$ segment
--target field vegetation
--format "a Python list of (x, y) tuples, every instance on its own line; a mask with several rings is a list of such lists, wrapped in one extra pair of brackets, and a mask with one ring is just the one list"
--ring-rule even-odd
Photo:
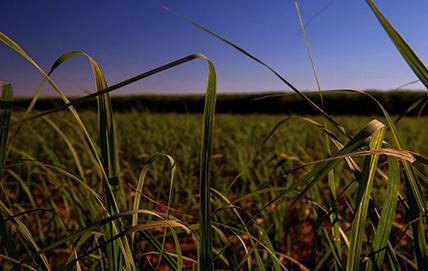
[[(322, 259), (323, 249), (316, 249), (316, 240), (321, 238), (317, 224), (331, 224), (326, 218), (319, 217), (310, 210), (319, 205), (324, 211), (332, 207), (326, 197), (329, 193), (328, 180), (321, 180), (310, 194), (292, 208), (288, 208), (299, 189), (268, 208), (265, 212), (259, 212), (285, 189), (304, 175), (315, 169), (313, 165), (294, 170), (300, 166), (325, 158), (326, 148), (323, 143), (323, 130), (315, 124), (323, 121), (322, 117), (296, 117), (272, 115), (221, 115), (216, 115), (216, 125), (213, 131), (212, 168), (211, 173), (213, 196), (213, 222), (239, 228), (241, 223), (231, 207), (231, 202), (243, 212), (242, 216), (255, 221), (271, 238), (274, 249), (307, 266)], [(73, 117), (67, 111), (26, 122), (14, 139), (14, 145), (9, 155), (9, 165), (5, 172), (4, 183), (9, 204), (18, 213), (29, 208), (35, 210), (23, 216), (22, 221), (26, 223), (41, 247), (49, 246), (55, 233), (60, 235), (90, 226), (101, 215), (97, 200), (84, 186), (90, 187), (96, 191), (101, 191), (100, 173), (88, 147), (84, 142), (84, 135)], [(200, 131), (202, 127), (201, 116), (194, 114), (160, 114), (128, 112), (115, 114), (121, 194), (125, 200), (121, 202), (121, 210), (131, 210), (136, 193), (142, 193), (141, 208), (164, 213), (170, 203), (171, 214), (187, 225), (197, 222), (199, 179), (199, 151), (195, 146), (201, 146)], [(336, 167), (335, 178), (342, 194), (338, 201), (343, 201), (338, 207), (345, 223), (352, 223), (352, 207), (358, 188), (351, 171), (343, 160)], [(395, 126), (408, 144), (408, 149), (426, 156), (428, 149), (424, 143), (428, 119), (406, 117)], [(375, 117), (341, 116), (334, 119), (343, 124), (351, 134), (355, 134)], [(57, 266), (64, 266), (72, 248), (54, 248), (45, 254)], [(97, 112), (84, 110), (80, 115), (93, 138), (97, 143)], [(373, 197), (374, 204), (382, 207), (387, 184), (381, 177), (377, 177), (372, 189), (380, 196)], [(407, 212), (404, 206), (398, 206), (396, 213), (397, 220), (394, 231), (397, 235), (403, 227)], [(181, 233), (180, 242), (190, 257), (196, 254), (195, 242)], [(171, 199), (169, 194), (171, 183), (171, 163), (166, 155), (160, 155), (154, 162), (152, 155), (162, 153), (174, 158), (175, 171), (173, 192)], [(148, 168), (143, 190), (136, 190), (141, 172)], [(263, 144), (273, 127), (282, 121), (286, 122)], [(423, 176), (427, 176), (427, 168), (421, 164), (415, 164)], [(139, 268), (146, 268), (152, 256), (140, 261)], [(14, 121), (22, 118), (22, 111), (11, 116)], [(54, 210), (61, 219), (49, 214), (47, 210)], [(25, 247), (15, 246), (25, 256)], [(287, 265), (292, 271), (296, 265), (290, 261)], [(166, 238), (166, 245), (173, 246), (172, 241)], [(242, 243), (233, 245), (243, 251)], [(385, 141), (390, 142), (394, 139), (387, 135)], [(90, 240), (87, 244), (80, 249), (89, 249)], [(378, 121), (386, 122), (381, 116), (377, 116)], [(404, 249), (401, 244), (397, 241), (397, 248)], [(363, 162), (362, 158), (354, 158), (359, 163)], [(84, 260), (89, 265), (95, 264), (88, 260)], [(192, 266), (190, 260), (185, 266)], [(339, 135), (342, 141), (347, 138)], [(15, 132), (12, 126), (11, 133)], [(154, 218), (145, 218), (150, 221)]]
[[(426, 239), (427, 149), (425, 142), (427, 118), (412, 118), (404, 116), (415, 108), (421, 108), (426, 98), (417, 99), (398, 115), (392, 117), (385, 108), (387, 104), (380, 102), (368, 93), (350, 90), (344, 91), (367, 97), (379, 110), (380, 116), (331, 116), (321, 90), (318, 104), (267, 65), (239, 47), (190, 21), (198, 27), (212, 34), (272, 71), (319, 115), (315, 117), (273, 115), (216, 115), (216, 76), (214, 63), (200, 53), (190, 55), (112, 86), (107, 86), (103, 73), (94, 59), (80, 51), (69, 51), (60, 56), (46, 74), (18, 45), (0, 31), (0, 40), (27, 59), (57, 91), (63, 104), (39, 113), (34, 109), (42, 86), (24, 111), (13, 109), (13, 84), (1, 82), (2, 96), (0, 102), (0, 175), (1, 179), (0, 216), (0, 263), (5, 270), (324, 270), (424, 270), (428, 267)], [(115, 114), (108, 92), (196, 58), (207, 60), (208, 76), (203, 114), (157, 114), (134, 111)], [(48, 76), (71, 57), (84, 55), (92, 65), (97, 92), (71, 102)], [(367, 1), (398, 49), (420, 80), (428, 87), (428, 71), (416, 55), (371, 2)], [(93, 98), (97, 99), (97, 112), (76, 110), (75, 106)]]
[[(320, 114), (297, 94), (288, 92), (263, 92), (265, 93), (237, 94), (218, 94), (216, 101), (216, 113), (229, 114), (257, 114), (316, 115)], [(127, 112), (136, 110), (141, 112), (160, 113), (204, 113), (204, 95), (165, 95), (147, 94), (144, 95), (112, 96), (111, 101), (115, 112)], [(322, 98), (323, 103), (330, 115), (382, 115), (382, 111), (370, 97), (356, 93), (335, 90), (337, 91), (324, 91)], [(402, 114), (415, 103), (420, 105), (412, 109), (407, 115), (416, 116), (422, 111), (421, 99), (424, 103), (427, 99), (427, 91), (401, 90), (382, 91), (376, 90), (363, 91), (370, 95), (386, 107), (389, 114), (394, 115)], [(34, 107), (34, 109), (45, 111), (54, 108), (64, 103), (61, 98), (47, 97), (40, 97)], [(15, 108), (27, 108), (31, 103), (31, 98), (21, 98), (14, 99)], [(76, 105), (76, 109), (84, 110), (85, 109), (92, 110), (97, 107), (95, 99)], [(321, 104), (321, 98), (318, 91), (305, 91), (305, 95), (316, 104)], [(72, 102), (77, 99), (69, 98)]]

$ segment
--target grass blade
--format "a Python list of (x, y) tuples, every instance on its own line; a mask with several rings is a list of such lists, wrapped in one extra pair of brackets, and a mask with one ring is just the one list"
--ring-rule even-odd
[(200, 159), (200, 207), (199, 216), (200, 238), (199, 271), (210, 271), (214, 270), (213, 260), (212, 239), (211, 205), (211, 182), (210, 173), (212, 150), (212, 143), (215, 111), (216, 95), (216, 75), (215, 68), (211, 61), (207, 59), (208, 65), (208, 78), (204, 109), (202, 141)]
[[(1, 125), (0, 134), (0, 181), (3, 187), (3, 171), (5, 163), (7, 146), (8, 129), (9, 131), (8, 125), (10, 121), (12, 109), (13, 97), (13, 89), (11, 84), (4, 82), (0, 81), (0, 86), (2, 89), (2, 94), (0, 102), (0, 121)], [(16, 256), (13, 244), (10, 238), (10, 235), (7, 230), (5, 220), (2, 213), (0, 213), (0, 235), (2, 239), (4, 247), (9, 257), (16, 259)], [(15, 263), (12, 264), (16, 267)]]
[[(359, 270), (360, 262), (360, 257), (363, 244), (363, 239), (364, 235), (366, 218), (368, 213), (368, 208), (371, 190), (374, 178), (376, 172), (379, 155), (374, 155), (366, 158), (365, 166), (364, 167), (362, 177), (359, 181), (359, 186), (357, 199), (355, 209), (356, 213), (353, 220), (352, 224), (350, 242), (350, 248), (348, 252), (348, 258), (346, 270)], [(370, 150), (376, 150), (382, 147), (382, 143), (385, 135), (386, 127), (384, 126), (373, 133), (370, 145)]]
[[(425, 230), (426, 226), (421, 218), (425, 215), (425, 203), (421, 194), (421, 190), (417, 183), (417, 178), (411, 165), (407, 162), (403, 162), (407, 178), (406, 185), (410, 208), (410, 212), (411, 219), (415, 221), (412, 225), (413, 233), (414, 235), (416, 255), (418, 268), (421, 270), (425, 269), (428, 262), (426, 250), (427, 243), (426, 239)], [(428, 90), (428, 70), (427, 68), (407, 43), (395, 29), (389, 21), (385, 17), (371, 0), (367, 0), (368, 4), (392, 41), (399, 52), (412, 70)], [(400, 148), (404, 148), (404, 146), (400, 139), (396, 141), (400, 145)], [(391, 130), (395, 133), (394, 129)]]
[[(149, 71), (140, 74), (126, 80), (122, 81), (104, 89), (77, 99), (71, 102), (67, 100), (65, 104), (58, 106), (54, 108), (38, 114), (24, 118), (20, 121), (11, 123), (11, 125), (31, 120), (50, 114), (84, 103), (103, 94), (108, 93), (133, 83), (158, 73), (177, 66), (196, 59), (201, 58), (206, 58), (205, 56), (199, 53), (195, 53), (181, 58)], [(43, 75), (47, 77), (47, 76), (43, 71), (39, 70)], [(2, 34), (0, 31), (0, 41), (2, 41)], [(49, 77), (45, 80), (52, 81)], [(32, 101), (32, 105), (36, 102)]]
[[(104, 203), (107, 212), (106, 215), (110, 216), (119, 212), (118, 199), (119, 201), (118, 190), (118, 172), (116, 156), (116, 149), (115, 134), (113, 118), (113, 113), (110, 98), (108, 92), (97, 96), (98, 110), (98, 117), (100, 141), (100, 148), (101, 152), (100, 163), (101, 168), (104, 173), (103, 187)], [(107, 87), (106, 80), (102, 71), (97, 62), (91, 57), (85, 53), (79, 50), (71, 50), (61, 55), (54, 63), (48, 73), (48, 76), (63, 63), (71, 57), (80, 56), (85, 56), (90, 62), (96, 86), (97, 93)], [(125, 236), (125, 239), (112, 242), (106, 248), (108, 264), (110, 270), (117, 270), (121, 268), (124, 257), (128, 259), (134, 259), (130, 254), (130, 248)], [(112, 223), (106, 226), (105, 237), (108, 240), (123, 230), (120, 221), (112, 221)], [(135, 264), (130, 260), (125, 261), (128, 269)], [(86, 137), (90, 145), (94, 145), (91, 141), (89, 134), (86, 133)], [(73, 111), (75, 117), (79, 119), (77, 112)], [(86, 130), (82, 122), (81, 126), (83, 130)], [(95, 148), (93, 148), (93, 153), (96, 153)], [(69, 100), (63, 100), (67, 103)], [(120, 251), (124, 252), (121, 255)]]
[[(165, 154), (158, 154), (149, 158), (149, 159), (145, 164), (141, 172), (135, 189), (137, 192), (134, 198), (132, 210), (136, 211), (136, 210), (140, 209), (141, 196), (146, 178), (146, 176), (152, 163), (157, 159), (164, 156), (169, 160), (171, 167), (171, 186), (169, 194), (169, 198), (167, 208), (166, 219), (169, 219), (169, 214), (172, 200), (174, 181), (175, 172), (176, 168), (174, 159), (170, 156)], [(163, 247), (161, 243), (156, 240), (150, 232), (143, 231), (142, 233), (145, 239), (149, 240), (150, 244), (157, 251), (163, 251)], [(174, 270), (178, 269), (177, 263), (170, 255), (166, 254), (162, 256), (164, 260), (170, 269)], [(134, 231), (130, 236), (132, 251), (134, 251), (137, 247), (137, 243)], [(132, 217), (132, 222), (131, 226), (136, 226), (138, 223), (138, 215), (136, 212)]]
[[(372, 251), (369, 262), (367, 263), (366, 270), (381, 270), (381, 268), (388, 243), (390, 233), (392, 228), (392, 224), (395, 213), (397, 203), (400, 181), (400, 172), (397, 158), (389, 156), (388, 159), (389, 170), (388, 171), (388, 182), (386, 194), (384, 203), (382, 207), (382, 211), (380, 219), (377, 227), (375, 236), (373, 242)], [(373, 267), (374, 264), (377, 267)]]
[(300, 91), (287, 80), (283, 77), (276, 71), (268, 65), (245, 50), (226, 39), (220, 36), (198, 24), (178, 13), (167, 8), (168, 7), (162, 7), (165, 9), (173, 13), (183, 19), (194, 25), (202, 30), (219, 39), (230, 46), (252, 59), (266, 68), (273, 73), (284, 83), (307, 102), (310, 106), (323, 115), (340, 131), (348, 136), (345, 129), (330, 116), (321, 108), (303, 93)]
[(390, 23), (371, 0), (367, 0), (367, 2), (370, 7), (383, 27), (393, 43), (409, 66), (424, 85), (428, 90), (428, 70), (427, 68), (407, 43)]

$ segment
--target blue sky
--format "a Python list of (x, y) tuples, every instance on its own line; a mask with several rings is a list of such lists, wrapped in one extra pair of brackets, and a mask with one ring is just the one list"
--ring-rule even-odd
[[(58, 56), (68, 50), (79, 49), (92, 56), (101, 66), (110, 85), (193, 53), (204, 53), (214, 64), (217, 71), (219, 93), (240, 93), (270, 91), (291, 91), (284, 84), (265, 68), (232, 48), (161, 7), (164, 5), (198, 23), (243, 48), (271, 66), (300, 90), (316, 90), (317, 86), (306, 49), (293, 0), (232, 0), (202, 1), (198, 0), (90, 1), (30, 1), (17, 0), (2, 2), (2, 16), (0, 30), (18, 43), (46, 72)], [(298, 1), (322, 89), (393, 89), (417, 79), (396, 50), (364, 0), (343, 1), (337, 0)], [(112, 94), (183, 93), (204, 93), (207, 76), (206, 62), (201, 59), (174, 68), (116, 91)], [(428, 15), (428, 1), (393, 1), (379, 0), (374, 2), (424, 61), (428, 59)], [(11, 82), (17, 96), (32, 96), (43, 79), (37, 70), (7, 46), (0, 44), (0, 80)], [(88, 61), (83, 57), (76, 57), (63, 64), (51, 77), (68, 96), (84, 96), (82, 89), (93, 92), (94, 85)], [(49, 87), (45, 87), (41, 94), (54, 96), (55, 92)], [(422, 85), (418, 83), (406, 88), (423, 89)]]

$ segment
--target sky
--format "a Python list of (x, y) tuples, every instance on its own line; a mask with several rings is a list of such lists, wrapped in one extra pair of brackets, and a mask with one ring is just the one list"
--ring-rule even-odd
[[(291, 90), (267, 69), (228, 45), (161, 7), (166, 6), (234, 43), (269, 65), (301, 91), (317, 90), (317, 84), (300, 27), (295, 5), (293, 0), (142, 0), (104, 0), (82, 1), (44, 0), (38, 1), (11, 0), (0, 3), (1, 13), (0, 31), (16, 41), (46, 72), (61, 54), (69, 50), (82, 50), (97, 61), (104, 73), (109, 86), (193, 53), (202, 53), (214, 63), (217, 74), (217, 93), (243, 93)], [(297, 0), (320, 83), (321, 89), (368, 89), (391, 90), (417, 79), (396, 50), (366, 2), (362, 0)], [(114, 91), (112, 95), (143, 94), (203, 94), (206, 88), (207, 74), (207, 62), (202, 59), (197, 59)], [(391, 0), (374, 0), (378, 7), (423, 60), (428, 60), (428, 0), (405, 1)], [(5, 44), (0, 43), (0, 81), (11, 82), (16, 96), (33, 96), (43, 78), (33, 66)], [(81, 56), (67, 60), (52, 74), (52, 78), (67, 96), (83, 96), (87, 92), (94, 92), (95, 88), (89, 63), (85, 57)], [(43, 96), (58, 96), (50, 86), (45, 86), (42, 91)], [(416, 83), (405, 87), (409, 89), (424, 89), (422, 84)]]

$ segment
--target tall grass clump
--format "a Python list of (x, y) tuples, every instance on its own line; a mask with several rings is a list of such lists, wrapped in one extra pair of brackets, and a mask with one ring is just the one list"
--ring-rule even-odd
[[(423, 98), (397, 117), (390, 116), (382, 104), (369, 94), (354, 90), (339, 90), (335, 92), (351, 92), (369, 97), (373, 106), (379, 107), (383, 115), (357, 124), (331, 116), (322, 103), (318, 105), (268, 65), (233, 43), (176, 13), (179, 16), (231, 46), (268, 69), (310, 105), (322, 118), (287, 117), (265, 126), (244, 125), (236, 130), (232, 129), (234, 116), (217, 116), (214, 127), (217, 79), (214, 64), (202, 54), (192, 54), (109, 87), (98, 63), (86, 53), (76, 50), (66, 52), (57, 59), (48, 72), (43, 71), (18, 44), (0, 31), (0, 40), (25, 58), (43, 75), (44, 79), (26, 110), (12, 113), (12, 84), (1, 82), (0, 117), (2, 125), (0, 132), (0, 174), (2, 186), (0, 201), (0, 234), (1, 238), (0, 263), (4, 270), (195, 270), (424, 270), (428, 265), (426, 251), (426, 188), (428, 180), (421, 169), (428, 164), (428, 160), (421, 155), (407, 149), (398, 128), (406, 113), (422, 104)], [(185, 138), (193, 142), (186, 146), (183, 140), (175, 140), (178, 128), (168, 123), (168, 117), (162, 116), (163, 127), (138, 129), (137, 117), (155, 118), (149, 114), (130, 113), (124, 116), (113, 112), (109, 93), (126, 85), (198, 58), (206, 59), (208, 68), (204, 113), (197, 126), (183, 121), (191, 132)], [(57, 68), (72, 57), (85, 57), (89, 62), (94, 78), (96, 92), (71, 102), (50, 77)], [(428, 70), (371, 1), (367, 1), (400, 52), (420, 79), (428, 87)], [(34, 107), (45, 83), (51, 84), (65, 104), (44, 112), (35, 112)], [(77, 112), (75, 105), (97, 98), (97, 112)], [(145, 145), (151, 132), (156, 139), (166, 135), (169, 141), (156, 140), (154, 150)], [(256, 145), (240, 145), (242, 137), (261, 137)], [(307, 149), (296, 146), (301, 138), (307, 138)], [(316, 77), (315, 67), (309, 49), (309, 43), (301, 23), (304, 36)], [(310, 133), (304, 133), (302, 127), (310, 127)], [(198, 129), (202, 132), (195, 137), (193, 132)], [(318, 83), (321, 102), (323, 92)], [(186, 121), (195, 116), (185, 115)], [(198, 144), (199, 154), (193, 153)]]
[[(209, 177), (212, 133), (214, 118), (214, 109), (216, 93), (216, 82), (214, 65), (202, 54), (194, 54), (132, 78), (108, 88), (103, 74), (97, 63), (88, 55), (81, 51), (69, 51), (61, 55), (55, 62), (47, 74), (12, 40), (1, 32), (1, 40), (33, 64), (58, 93), (64, 101), (64, 105), (48, 112), (32, 115), (32, 109), (37, 100), (44, 83), (39, 87), (29, 107), (23, 115), (21, 120), (14, 122), (18, 127), (10, 140), (12, 142), (25, 124), (38, 118), (46, 118), (49, 114), (68, 107), (79, 130), (84, 146), (93, 164), (99, 182), (94, 184), (102, 189), (96, 192), (96, 187), (91, 187), (81, 167), (81, 161), (75, 156), (76, 162), (81, 176), (77, 176), (58, 165), (50, 165), (37, 162), (28, 163), (28, 165), (35, 163), (45, 168), (51, 168), (64, 176), (56, 175), (49, 185), (70, 186), (77, 189), (76, 194), (63, 197), (66, 206), (84, 208), (85, 216), (98, 218), (94, 222), (87, 221), (74, 233), (66, 231), (67, 236), (55, 241), (40, 249), (27, 226), (20, 222), (19, 217), (32, 212), (52, 213), (60, 218), (56, 211), (40, 208), (34, 211), (25, 211), (13, 214), (13, 206), (6, 204), (11, 202), (6, 192), (6, 199), (2, 203), (3, 211), (8, 215), (0, 221), (6, 253), (4, 257), (13, 264), (13, 268), (19, 268), (32, 260), (38, 269), (49, 270), (51, 265), (44, 254), (68, 242), (71, 246), (67, 248), (70, 252), (69, 259), (62, 263), (65, 267), (74, 265), (80, 270), (84, 256), (99, 254), (99, 268), (111, 270), (134, 270), (139, 269), (135, 261), (139, 252), (144, 254), (139, 243), (144, 239), (171, 269), (182, 269), (182, 259), (175, 227), (181, 228), (188, 232), (188, 228), (178, 220), (169, 220), (169, 205), (166, 213), (159, 213), (136, 206), (130, 212), (122, 209), (127, 206), (127, 198), (123, 183), (121, 183), (118, 164), (114, 122), (109, 92), (113, 90), (156, 73), (197, 58), (205, 58), (208, 63), (208, 80), (201, 152), (201, 201), (209, 208), (201, 209), (200, 237), (202, 241), (200, 262), (206, 266), (212, 265), (211, 226), (209, 209), (210, 181)], [(95, 97), (98, 101), (98, 127), (97, 137), (99, 144), (91, 136), (79, 114), (67, 98), (52, 80), (49, 75), (68, 59), (77, 56), (84, 56), (90, 61), (97, 92), (74, 102), (78, 104)], [(11, 108), (11, 84), (4, 83), (3, 88), (2, 112), (3, 126), (1, 137), (3, 158), (6, 156), (6, 147), (13, 148), (6, 143)], [(17, 236), (24, 235), (34, 245), (31, 249), (25, 244), (27, 253), (18, 255), (12, 247), (11, 233), (16, 231), (16, 225), (7, 227), (6, 220), (21, 225)], [(164, 253), (165, 238), (170, 235), (166, 232), (160, 240), (147, 230), (161, 227), (171, 228), (178, 254)], [(154, 223), (151, 218), (143, 227), (140, 219), (135, 220), (137, 214), (145, 214), (149, 217), (157, 217), (161, 221)], [(53, 150), (43, 147), (53, 161), (58, 162)], [(68, 149), (74, 154), (77, 152), (64, 134)], [(20, 183), (28, 193), (31, 188), (22, 179)], [(126, 219), (130, 216), (135, 218), (130, 226)], [(11, 176), (21, 179), (18, 173), (11, 171)], [(141, 178), (136, 186), (142, 188), (141, 183), (145, 181)], [(56, 124), (47, 119), (48, 123), (55, 128)], [(61, 184), (65, 176), (69, 183)], [(75, 249), (85, 247), (87, 251), (79, 251)], [(92, 248), (84, 244), (92, 241)], [(32, 159), (27, 153), (20, 154)], [(136, 238), (135, 232), (142, 232)], [(33, 194), (29, 201), (34, 202)], [(72, 210), (65, 209), (66, 214)], [(62, 134), (60, 129), (55, 130)]]

